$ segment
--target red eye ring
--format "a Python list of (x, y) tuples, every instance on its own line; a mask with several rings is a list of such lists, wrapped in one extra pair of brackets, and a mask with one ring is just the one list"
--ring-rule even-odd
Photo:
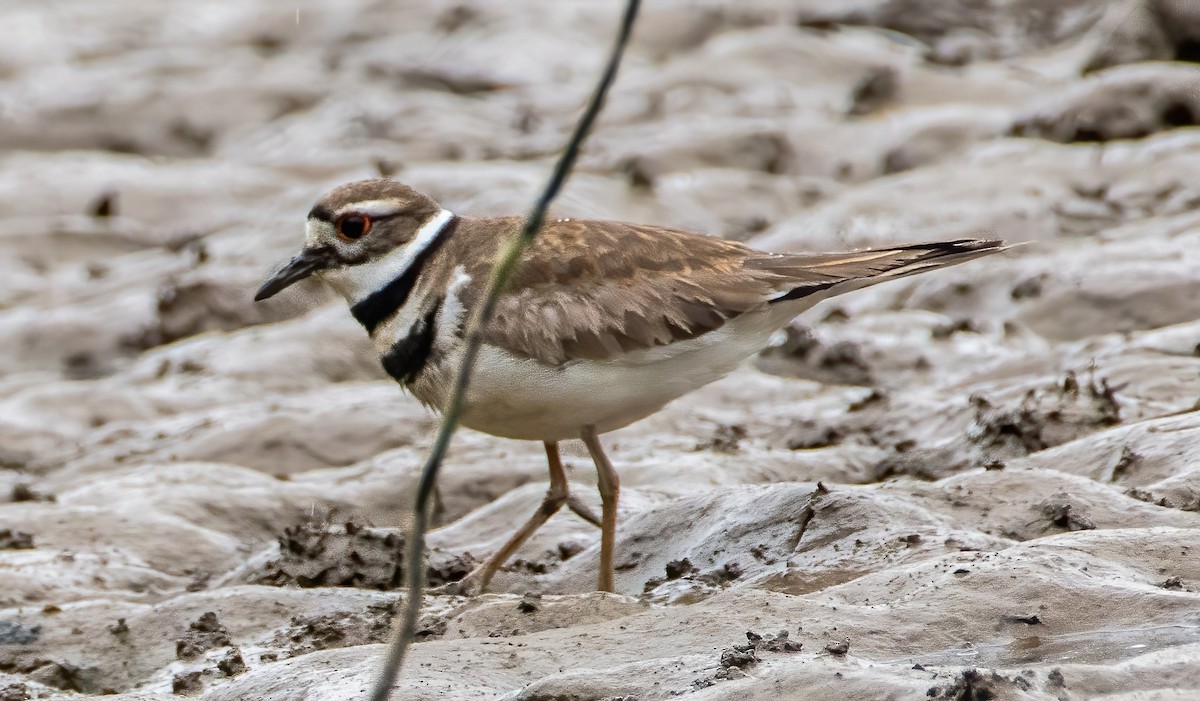
[(359, 240), (369, 233), (371, 226), (371, 220), (367, 215), (352, 213), (341, 215), (336, 221), (335, 226), (338, 237), (345, 241), (352, 242)]

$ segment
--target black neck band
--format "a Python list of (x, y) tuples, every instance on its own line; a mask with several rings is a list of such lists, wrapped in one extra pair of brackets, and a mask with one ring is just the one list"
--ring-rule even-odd
[(380, 325), (395, 314), (407, 301), (425, 265), (457, 227), (459, 220), (457, 216), (452, 216), (425, 248), (418, 253), (407, 268), (402, 273), (382, 287), (350, 307), (352, 315), (371, 333)]

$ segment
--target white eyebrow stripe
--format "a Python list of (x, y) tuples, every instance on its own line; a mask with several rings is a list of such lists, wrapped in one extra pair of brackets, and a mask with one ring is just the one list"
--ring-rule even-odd
[(435, 241), (455, 215), (449, 210), (441, 209), (423, 225), (408, 244), (395, 248), (377, 260), (331, 272), (338, 273), (346, 280), (349, 301), (353, 304), (368, 297), (405, 273), (413, 264), (421, 253)]
[(401, 270), (406, 270), (412, 263), (442, 232), (446, 225), (455, 216), (451, 211), (444, 209), (439, 209), (438, 213), (421, 226), (411, 243), (403, 249), (405, 253), (405, 260)]
[(403, 202), (393, 199), (384, 199), (380, 200), (371, 200), (356, 202), (345, 206), (334, 212), (334, 220), (349, 213), (365, 215), (369, 217), (383, 217), (395, 214), (404, 206)]

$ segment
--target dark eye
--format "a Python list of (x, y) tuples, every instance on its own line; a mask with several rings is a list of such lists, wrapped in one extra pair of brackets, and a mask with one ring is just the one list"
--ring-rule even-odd
[(356, 214), (347, 214), (338, 218), (336, 222), (336, 230), (339, 237), (348, 241), (354, 241), (360, 239), (368, 233), (371, 227), (371, 222), (368, 216)]

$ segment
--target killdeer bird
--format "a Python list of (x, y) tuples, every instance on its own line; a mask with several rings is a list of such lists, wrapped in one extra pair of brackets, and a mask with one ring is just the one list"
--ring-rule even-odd
[[(764, 253), (735, 242), (662, 227), (605, 221), (562, 219), (545, 223), (486, 328), (461, 425), (497, 436), (544, 442), (551, 483), (540, 507), (504, 545), (458, 585), (459, 593), (480, 593), (503, 563), (565, 503), (587, 520), (598, 520), (570, 498), (557, 443), (581, 438), (596, 466), (602, 506), (599, 590), (613, 591), (613, 555), (620, 479), (601, 446), (599, 436), (647, 417), (678, 397), (722, 377), (769, 343), (772, 334), (821, 300), (870, 285), (971, 260), (1002, 249), (1000, 241), (965, 239), (841, 253)], [(254, 299), (263, 301), (309, 275), (324, 280), (348, 301), (352, 315), (364, 326), (381, 356), (383, 369), (424, 404), (440, 411), (445, 405), (463, 347), (464, 327), (486, 289), (491, 265), (500, 247), (519, 232), (521, 217), (473, 218), (457, 216), (427, 196), (394, 180), (374, 179), (342, 185), (322, 197), (308, 214), (306, 242), (300, 252), (262, 285)]]

